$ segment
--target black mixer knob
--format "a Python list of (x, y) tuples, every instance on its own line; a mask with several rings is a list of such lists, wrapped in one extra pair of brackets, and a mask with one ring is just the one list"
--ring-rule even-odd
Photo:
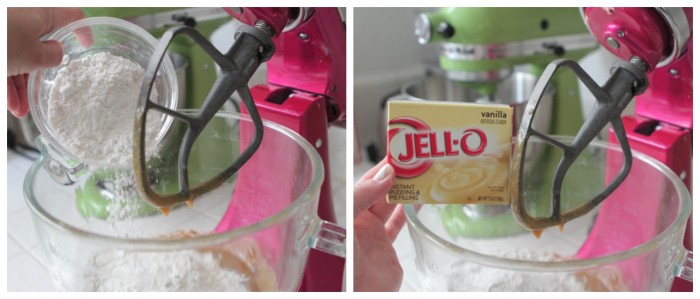
[(440, 22), (437, 28), (437, 33), (444, 37), (445, 38), (449, 38), (455, 35), (455, 30), (453, 26), (446, 22)]
[(172, 18), (173, 20), (181, 23), (189, 27), (196, 27), (197, 23), (195, 18), (192, 17), (187, 15), (188, 14), (185, 14), (181, 15), (173, 15)]
[(558, 44), (554, 43), (546, 43), (542, 46), (547, 49), (551, 51), (556, 55), (559, 56), (561, 56), (565, 54), (565, 50), (564, 47)]

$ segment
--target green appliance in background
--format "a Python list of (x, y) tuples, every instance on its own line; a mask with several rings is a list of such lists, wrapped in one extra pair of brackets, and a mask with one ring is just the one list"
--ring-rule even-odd
[[(579, 59), (597, 48), (598, 44), (585, 25), (577, 8), (444, 8), (436, 12), (421, 14), (416, 20), (416, 33), (419, 43), (441, 43), (440, 66), (450, 80), (467, 84), (480, 93), (486, 95), (495, 93), (497, 84), (512, 74), (515, 67), (521, 65), (529, 65), (531, 73), (539, 76), (550, 62), (557, 58)], [(582, 121), (576, 77), (572, 74), (565, 74), (557, 78), (554, 85), (557, 91), (554, 97), (552, 134), (571, 135), (576, 133)]]
[[(212, 33), (233, 18), (221, 8), (150, 8), (138, 7), (132, 8), (125, 7), (121, 8), (82, 8), (86, 17), (111, 17), (124, 19), (142, 27), (158, 39), (169, 27), (184, 25), (196, 28), (202, 35), (210, 37)], [(216, 64), (212, 60), (199, 46), (190, 39), (183, 36), (175, 39), (169, 47), (170, 57), (175, 65), (178, 75), (179, 93), (178, 108), (199, 108), (209, 92), (217, 76)], [(76, 191), (76, 199), (80, 208), (79, 211), (84, 217), (107, 218), (109, 214), (107, 207), (115, 193), (110, 187), (109, 181), (124, 175), (97, 172), (80, 187)], [(198, 150), (193, 152), (190, 156), (189, 164), (207, 168), (207, 164), (218, 164), (231, 159), (231, 154), (218, 151), (216, 146), (207, 147), (197, 146)], [(128, 201), (137, 200), (141, 217), (159, 212), (135, 196), (122, 200)], [(218, 130), (225, 134), (228, 127), (208, 128)], [(172, 191), (177, 189), (176, 183), (171, 186), (166, 186)], [(161, 157), (165, 160), (172, 157)], [(174, 150), (179, 147), (171, 146)]]
[[(577, 8), (443, 8), (437, 11), (418, 15), (415, 21), (415, 33), (420, 44), (436, 43), (440, 46), (439, 66), (442, 74), (436, 78), (429, 78), (403, 88), (403, 95), (412, 99), (507, 104), (513, 107), (515, 115), (514, 124), (518, 127), (531, 92), (538, 78), (550, 62), (558, 58), (578, 60), (597, 48), (598, 42), (588, 31)], [(507, 235), (525, 231), (511, 216), (510, 206), (478, 205), (447, 205), (443, 208), (442, 219), (449, 234), (453, 236), (487, 237)], [(562, 72), (555, 77), (550, 96), (548, 118), (541, 119), (540, 131), (558, 135), (575, 135), (583, 122), (577, 78), (572, 72)], [(531, 152), (531, 159), (542, 159), (540, 171), (549, 172), (559, 158), (548, 150), (540, 153)], [(543, 204), (529, 208), (544, 212), (550, 208)], [(552, 190), (545, 187), (552, 182), (537, 182), (543, 185), (542, 190)], [(504, 221), (513, 222), (509, 225), (503, 225)], [(430, 94), (430, 90), (438, 91)]]

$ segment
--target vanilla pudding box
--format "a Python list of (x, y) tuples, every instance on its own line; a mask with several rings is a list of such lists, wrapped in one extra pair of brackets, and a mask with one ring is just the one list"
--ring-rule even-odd
[(509, 204), (509, 180), (511, 141), (513, 126), (512, 108), (506, 105), (500, 105), (446, 102), (412, 101), (389, 101), (388, 111), (387, 154), (389, 163), (395, 170), (396, 178), (387, 198), (388, 203), (433, 204)]

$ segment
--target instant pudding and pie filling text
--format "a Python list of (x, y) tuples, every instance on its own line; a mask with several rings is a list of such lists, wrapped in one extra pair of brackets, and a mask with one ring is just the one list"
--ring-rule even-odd
[(513, 125), (512, 108), (506, 105), (488, 105), (464, 103), (427, 102), (407, 101), (391, 101), (389, 105), (388, 142), (388, 160), (395, 170), (396, 178), (387, 198), (389, 203), (434, 204), (509, 204), (508, 188), (509, 166)]

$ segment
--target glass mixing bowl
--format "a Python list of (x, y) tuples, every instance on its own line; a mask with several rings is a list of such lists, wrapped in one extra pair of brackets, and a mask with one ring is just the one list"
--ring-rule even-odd
[[(67, 161), (58, 161), (67, 166), (74, 167), (78, 159), (55, 138), (56, 135), (48, 122), (48, 99), (55, 79), (59, 71), (68, 65), (71, 61), (100, 52), (108, 52), (132, 61), (146, 69), (158, 42), (152, 35), (142, 28), (134, 24), (124, 20), (108, 17), (95, 17), (80, 20), (72, 23), (48, 35), (45, 39), (59, 41), (63, 44), (64, 57), (62, 63), (56, 67), (30, 72), (28, 80), (28, 96), (31, 115), (50, 150), (56, 151), (59, 156), (65, 157)], [(155, 82), (155, 86), (158, 91), (157, 103), (173, 110), (177, 109), (178, 97), (178, 87), (176, 71), (170, 58), (166, 54)], [(157, 139), (162, 140), (172, 120), (172, 116), (160, 115), (160, 120), (162, 128)], [(99, 165), (102, 161), (81, 161)], [(124, 121), (133, 121), (133, 119), (125, 119)]]
[[(311, 248), (344, 257), (345, 230), (318, 217), (317, 212), (320, 190), (324, 175), (323, 164), (315, 149), (298, 134), (277, 124), (265, 122), (261, 147), (235, 176), (217, 189), (195, 200), (192, 208), (177, 206), (166, 216), (144, 203), (138, 196), (130, 170), (92, 167), (71, 177), (68, 186), (54, 179), (46, 162), (52, 154), (42, 142), (42, 157), (33, 164), (25, 179), (24, 192), (33, 217), (48, 271), (57, 289), (67, 291), (134, 291), (138, 290), (203, 291), (243, 290), (260, 291), (292, 291), (298, 289)], [(206, 179), (221, 172), (232, 162), (250, 141), (254, 126), (247, 116), (231, 113), (219, 113), (209, 123), (193, 147), (189, 161), (190, 182)], [(158, 161), (151, 161), (149, 172), (155, 190), (163, 193), (177, 190), (177, 154), (181, 138), (169, 137), (164, 141)], [(168, 136), (181, 136), (186, 126), (175, 119)], [(178, 110), (188, 116), (196, 116), (197, 110)]]
[[(469, 234), (471, 223), (459, 206), (433, 205), (404, 205), (409, 231), (416, 253), (415, 261), (423, 289), (434, 291), (668, 291), (675, 276), (692, 281), (692, 252), (687, 251), (682, 244), (686, 224), (691, 211), (691, 200), (688, 190), (675, 174), (656, 160), (635, 152), (631, 171), (626, 179), (601, 205), (596, 211), (565, 224), (561, 233), (557, 227), (546, 229), (540, 239), (522, 228), (519, 233), (513, 233), (512, 227), (518, 223), (511, 214), (505, 219), (489, 222), (488, 237)], [(616, 175), (621, 165), (621, 149), (614, 145), (596, 141), (577, 160), (565, 179), (562, 197), (564, 205), (578, 204), (598, 193), (606, 182)], [(548, 201), (554, 167), (545, 166), (546, 162), (534, 160), (525, 164), (526, 170), (523, 177), (525, 198), (533, 203), (538, 203), (537, 198)], [(528, 144), (528, 150), (548, 145), (534, 138)], [(540, 205), (535, 204), (528, 207), (530, 214), (543, 213)], [(571, 144), (572, 139), (568, 137), (554, 137), (563, 144)]]

